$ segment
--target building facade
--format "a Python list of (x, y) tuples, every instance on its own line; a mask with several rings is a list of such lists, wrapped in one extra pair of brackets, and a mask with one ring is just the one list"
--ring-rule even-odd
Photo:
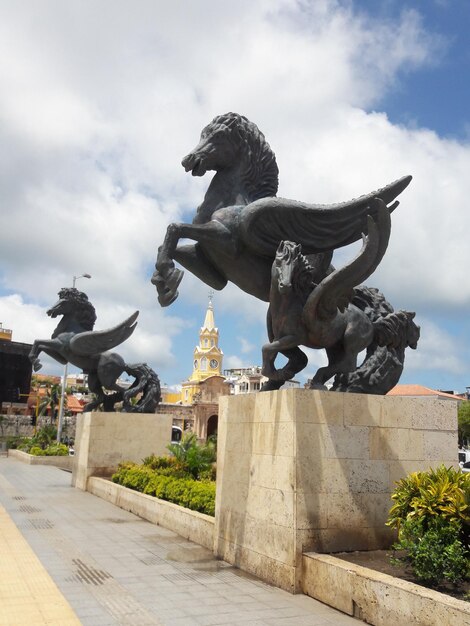
[(12, 331), (4, 328), (0, 323), (0, 412), (8, 413), (13, 409), (20, 411), (26, 408), (30, 388), (32, 371), (32, 366), (28, 356), (33, 345), (24, 343), (18, 342), (12, 340)]

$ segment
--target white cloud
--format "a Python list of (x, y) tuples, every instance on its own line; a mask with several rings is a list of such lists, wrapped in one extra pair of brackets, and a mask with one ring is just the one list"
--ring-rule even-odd
[(239, 338), (240, 344), (240, 350), (242, 354), (246, 354), (250, 353), (257, 348), (255, 346), (244, 338), (245, 337), (241, 337)]
[(235, 355), (229, 355), (224, 358), (224, 368), (227, 369), (234, 369), (239, 368), (246, 367), (246, 363), (239, 357)]
[[(313, 202), (337, 202), (364, 193), (409, 172), (415, 176), (394, 216), (391, 246), (377, 274), (368, 282), (380, 286), (395, 306), (418, 309), (439, 309), (451, 306), (465, 312), (470, 302), (470, 288), (466, 275), (470, 254), (467, 244), (470, 149), (468, 143), (446, 140), (427, 130), (393, 125), (379, 109), (383, 95), (398, 85), (402, 73), (436, 62), (442, 41), (427, 34), (416, 11), (404, 11), (398, 21), (373, 20), (357, 10), (355, 4), (326, 0), (311, 3), (298, 0), (239, 0), (236, 13), (228, 0), (162, 3), (140, 0), (138, 10), (127, 1), (13, 3), (0, 0), (0, 184), (2, 191), (0, 241), (1, 268), (0, 285), (9, 296), (0, 298), (0, 320), (14, 326), (15, 337), (24, 341), (50, 334), (52, 323), (44, 314), (60, 287), (69, 284), (73, 275), (89, 271), (93, 280), (78, 283), (96, 306), (100, 328), (115, 324), (137, 308), (141, 311), (138, 329), (122, 350), (130, 359), (150, 361), (161, 367), (175, 362), (173, 338), (186, 326), (170, 309), (159, 309), (149, 275), (168, 222), (190, 218), (209, 181), (186, 176), (179, 161), (197, 142), (201, 128), (217, 114), (234, 109), (258, 123), (277, 155), (280, 169), (280, 195)], [(243, 337), (239, 352), (248, 355), (253, 336), (239, 331), (250, 323), (257, 336), (264, 333), (266, 306), (231, 286), (217, 295), (217, 316), (233, 320), (233, 332)], [(181, 286), (181, 300), (206, 308), (208, 288), (187, 273)], [(315, 365), (324, 360), (316, 350), (312, 358)]]
[(419, 345), (419, 350), (409, 351), (406, 356), (405, 365), (406, 369), (413, 370), (437, 370), (444, 373), (459, 374), (467, 369), (467, 365), (461, 355), (462, 347), (452, 336), (434, 323), (428, 319), (422, 320), (421, 335)]

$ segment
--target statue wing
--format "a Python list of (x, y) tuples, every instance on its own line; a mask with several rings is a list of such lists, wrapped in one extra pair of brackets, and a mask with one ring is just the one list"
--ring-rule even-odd
[(273, 258), (281, 240), (288, 240), (301, 244), (304, 255), (328, 251), (347, 245), (360, 239), (363, 232), (367, 232), (367, 216), (376, 217), (377, 206), (373, 199), (378, 198), (388, 205), (393, 202), (388, 208), (390, 213), (400, 204), (394, 199), (409, 185), (412, 176), (405, 176), (381, 189), (355, 199), (340, 204), (326, 205), (315, 205), (274, 197), (257, 200), (243, 209), (240, 218), (240, 232), (245, 245), (257, 255)]
[(322, 320), (331, 320), (336, 316), (338, 310), (343, 312), (355, 296), (354, 288), (365, 280), (374, 272), (384, 255), (388, 245), (391, 227), (391, 222), (389, 209), (381, 199), (375, 199), (372, 204), (376, 216), (375, 220), (368, 214), (367, 219), (367, 236), (363, 235), (363, 246), (355, 258), (344, 266), (336, 270), (324, 278), (308, 298), (303, 311), (303, 315), (306, 319), (313, 314)]
[(88, 356), (105, 352), (117, 346), (122, 343), (131, 336), (137, 325), (136, 320), (139, 313), (137, 310), (134, 314), (118, 325), (110, 329), (99, 331), (86, 331), (78, 334), (73, 337), (70, 343), (71, 349), (77, 354), (83, 356)]

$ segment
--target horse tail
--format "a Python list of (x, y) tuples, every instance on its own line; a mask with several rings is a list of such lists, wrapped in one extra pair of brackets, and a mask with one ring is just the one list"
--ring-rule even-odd
[(377, 394), (384, 395), (398, 383), (403, 370), (406, 347), (416, 348), (419, 337), (420, 328), (414, 323), (414, 313), (406, 311), (394, 311), (392, 306), (377, 289), (362, 286), (355, 289), (355, 295), (352, 301), (354, 305), (361, 309), (373, 324), (374, 330), (374, 339), (368, 348), (364, 361), (354, 372), (337, 375), (334, 382), (333, 390), (340, 391)]
[[(144, 363), (131, 364), (133, 365), (125, 364), (125, 371), (130, 375), (135, 377), (135, 381), (129, 389), (124, 392), (124, 401), (123, 410), (129, 412), (150, 413), (154, 413), (157, 406), (161, 400), (161, 388), (159, 378), (154, 370)], [(131, 398), (135, 398), (140, 393), (140, 398), (135, 404), (131, 404)]]

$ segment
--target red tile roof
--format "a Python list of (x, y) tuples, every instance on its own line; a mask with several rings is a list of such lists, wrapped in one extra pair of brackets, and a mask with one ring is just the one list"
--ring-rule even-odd
[(439, 397), (457, 400), (461, 400), (464, 399), (459, 396), (431, 389), (424, 386), (413, 384), (404, 384), (400, 385), (397, 385), (389, 391), (386, 395), (395, 396), (426, 396)]
[(67, 410), (71, 411), (74, 413), (83, 412), (83, 405), (80, 401), (79, 399), (72, 395), (67, 395)]

